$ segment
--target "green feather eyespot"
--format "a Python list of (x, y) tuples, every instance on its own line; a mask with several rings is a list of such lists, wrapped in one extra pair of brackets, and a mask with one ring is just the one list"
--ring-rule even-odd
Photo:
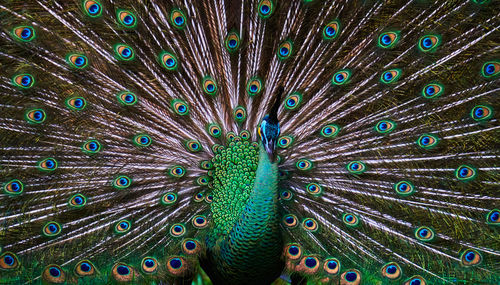
[(195, 194), (193, 198), (195, 202), (200, 202), (204, 201), (204, 194), (201, 192), (197, 193), (196, 196)]
[(36, 34), (35, 31), (32, 26), (18, 26), (14, 28), (13, 27), (12, 34), (14, 38), (15, 39), (20, 41), (27, 42), (31, 41), (35, 38)]
[(94, 265), (88, 260), (82, 260), (75, 265), (74, 271), (75, 275), (79, 277), (83, 277), (92, 276), (96, 274), (96, 269)]
[(186, 231), (186, 229), (184, 225), (179, 223), (175, 224), (173, 224), (170, 229), (170, 235), (174, 237), (179, 237), (184, 235)]
[(167, 259), (167, 266), (166, 266), (169, 273), (171, 275), (178, 277), (184, 276), (184, 275), (186, 271), (189, 267), (185, 265), (186, 261), (183, 257), (177, 256), (172, 256)]
[(60, 234), (62, 230), (62, 228), (60, 224), (54, 221), (52, 221), (45, 224), (42, 229), (42, 234), (47, 237), (52, 237), (56, 236)]
[(180, 99), (175, 99), (171, 101), (171, 106), (174, 112), (177, 114), (182, 116), (190, 114), (189, 113), (189, 108), (188, 104), (184, 101)]
[(5, 183), (4, 182), (3, 188), (4, 192), (9, 195), (18, 195), (22, 193), (24, 189), (24, 185), (20, 180), (16, 179), (13, 179), (9, 181)]
[(200, 162), (200, 168), (206, 170), (212, 169), (213, 167), (213, 163), (211, 161), (207, 160), (204, 160)]
[(136, 104), (138, 100), (136, 95), (133, 93), (129, 91), (121, 91), (123, 92), (119, 92), (116, 96), (118, 100), (119, 103), (124, 106), (132, 106)]
[(287, 136), (282, 136), (278, 139), (278, 143), (277, 144), (279, 148), (285, 149), (289, 147), (293, 142), (293, 137), (289, 136), (285, 135)]
[(116, 14), (117, 19), (119, 24), (124, 27), (127, 28), (135, 28), (137, 25), (137, 20), (135, 15), (131, 12), (127, 10), (118, 10)]
[(471, 111), (470, 116), (476, 121), (482, 121), (490, 119), (493, 115), (493, 108), (489, 106), (485, 105), (476, 105)]
[(486, 222), (490, 225), (500, 225), (500, 210), (496, 209), (492, 209), (486, 216)]
[(280, 60), (284, 60), (288, 59), (291, 55), (293, 50), (293, 45), (291, 41), (289, 40), (285, 40), (287, 41), (282, 42), (278, 47), (277, 55)]
[(164, 51), (160, 53), (158, 59), (163, 67), (169, 71), (176, 70), (178, 66), (178, 61), (176, 56), (171, 53)]
[(233, 111), (233, 115), (234, 119), (237, 123), (240, 123), (244, 122), (247, 116), (247, 113), (245, 108), (241, 106), (237, 106)]
[(262, 0), (259, 2), (258, 9), (258, 13), (260, 17), (264, 19), (270, 17), (274, 11), (275, 8), (274, 5), (273, 1), (269, 0)]
[(418, 275), (414, 275), (405, 281), (404, 285), (415, 285), (413, 284), (427, 285), (426, 280), (422, 277)]
[(117, 189), (125, 189), (129, 187), (132, 183), (132, 179), (127, 176), (123, 175), (118, 175), (112, 182), (112, 186)]
[(68, 98), (65, 102), (65, 104), (69, 109), (77, 111), (80, 111), (86, 108), (87, 103), (85, 99), (82, 97), (70, 97), (72, 98)]
[(422, 134), (416, 141), (418, 145), (419, 146), (424, 149), (430, 149), (434, 147), (438, 144), (439, 140), (439, 139), (436, 135), (430, 134)]
[(339, 260), (335, 258), (327, 258), (324, 262), (323, 269), (324, 267), (325, 272), (329, 274), (334, 275), (338, 274), (340, 270), (341, 264)]
[(364, 173), (367, 169), (366, 170), (366, 165), (361, 161), (351, 161), (353, 162), (349, 162), (346, 167), (349, 172), (353, 174), (360, 174)]
[(49, 172), (55, 171), (57, 169), (58, 165), (57, 161), (53, 158), (46, 158), (38, 162), (37, 166), (39, 170)]
[(172, 192), (168, 192), (168, 193), (163, 194), (160, 200), (160, 203), (163, 205), (170, 205), (174, 204), (177, 200), (177, 194)]
[(399, 32), (393, 31), (389, 31), (381, 34), (380, 35), (378, 39), (378, 46), (382, 48), (391, 48), (395, 46), (399, 40)]
[(312, 232), (316, 232), (319, 228), (319, 226), (315, 219), (309, 218), (305, 218), (302, 223), (302, 227), (306, 230)]
[(304, 256), (298, 266), (298, 269), (309, 275), (311, 274), (315, 274), (318, 270), (320, 266), (320, 263), (318, 258), (314, 256)]
[(309, 170), (313, 168), (313, 162), (307, 159), (299, 159), (296, 163), (296, 168), (299, 170), (305, 171)]
[(113, 267), (111, 271), (111, 274), (114, 279), (115, 280), (120, 283), (131, 282), (138, 279), (138, 274), (134, 269), (134, 268), (124, 263), (120, 262), (117, 262)]
[(440, 37), (436, 35), (424, 35), (419, 39), (418, 43), (418, 47), (420, 51), (425, 52), (432, 52), (436, 50), (436, 49), (440, 44)]
[(13, 253), (8, 251), (3, 253), (0, 256), (0, 270), (13, 270), (17, 269), (20, 265), (20, 263), (18, 257)]
[(153, 274), (157, 272), (159, 267), (159, 264), (155, 257), (144, 257), (141, 263), (141, 271), (146, 274)]
[(284, 107), (289, 110), (293, 110), (297, 109), (300, 105), (302, 101), (302, 95), (298, 92), (294, 92), (286, 97), (285, 99), (285, 103)]
[(15, 75), (12, 79), (12, 83), (17, 87), (24, 89), (26, 89), (30, 88), (34, 85), (35, 81), (33, 76), (29, 74), (23, 73), (25, 74), (19, 74)]
[(346, 226), (355, 227), (359, 225), (360, 221), (360, 219), (354, 214), (350, 213), (346, 213), (342, 215), (342, 220)]
[(467, 249), (462, 253), (460, 257), (461, 265), (466, 267), (471, 266), (479, 265), (481, 263), (482, 259), (482, 258), (481, 254), (477, 251), (473, 249)]
[(347, 83), (349, 80), (351, 76), (351, 72), (348, 70), (340, 70), (333, 75), (332, 80), (332, 84), (335, 85), (339, 86)]
[(151, 137), (149, 135), (145, 134), (139, 134), (135, 136), (134, 136), (133, 140), (132, 140), (135, 146), (142, 147), (146, 147), (151, 145), (152, 141)]
[(184, 176), (186, 172), (185, 168), (179, 165), (176, 165), (169, 169), (168, 174), (173, 177), (178, 178), (182, 177)]
[(375, 131), (381, 134), (387, 134), (391, 132), (395, 129), (397, 124), (394, 122), (390, 120), (381, 120), (374, 126)]
[(402, 275), (402, 271), (400, 266), (395, 262), (390, 262), (386, 264), (381, 268), (381, 274), (382, 276), (391, 280), (398, 280)]
[(46, 119), (46, 114), (44, 110), (42, 109), (31, 109), (27, 111), (24, 116), (25, 119), (28, 123), (37, 124), (43, 123)]
[(87, 16), (95, 18), (101, 16), (102, 12), (102, 6), (100, 2), (96, 0), (85, 0), (81, 3), (83, 4), (83, 9)]
[(205, 201), (210, 204), (211, 203), (213, 202), (213, 195), (211, 194), (207, 194), (205, 197)]
[(179, 9), (173, 9), (170, 14), (170, 21), (173, 26), (178, 29), (183, 29), (186, 25), (186, 17), (183, 12)]
[(332, 40), (336, 38), (339, 35), (340, 31), (340, 23), (338, 20), (334, 20), (330, 22), (323, 28), (322, 34), (324, 39), (327, 40)]
[(341, 279), (340, 285), (341, 284), (357, 285), (361, 284), (361, 272), (355, 269), (348, 269), (348, 270), (342, 273), (340, 277)]
[(231, 132), (227, 132), (226, 136), (226, 140), (229, 142), (231, 142), (235, 140), (236, 136), (236, 134), (234, 132), (230, 131)]
[(82, 150), (85, 154), (92, 155), (97, 153), (100, 152), (101, 148), (101, 146), (100, 142), (94, 139), (90, 139), (90, 140), (85, 141), (82, 146)]
[(81, 208), (85, 206), (86, 204), (86, 198), (84, 195), (80, 194), (74, 194), (68, 201), (68, 206), (69, 206), (73, 208)]
[(306, 187), (306, 191), (310, 194), (314, 196), (318, 196), (321, 195), (322, 191), (322, 187), (319, 184), (315, 183), (309, 183)]
[(73, 68), (80, 69), (82, 69), (88, 66), (88, 59), (85, 55), (81, 54), (69, 54), (66, 56), (66, 60), (69, 65)]
[(413, 194), (415, 191), (414, 185), (409, 181), (402, 181), (395, 183), (393, 187), (397, 194), (404, 196), (407, 196)]
[(207, 76), (202, 79), (202, 88), (205, 94), (213, 96), (216, 94), (217, 90), (217, 85), (211, 76)]
[(239, 133), (241, 134), (239, 135), (243, 141), (247, 141), (247, 140), (251, 139), (251, 133), (247, 130), (243, 130)]
[(292, 199), (293, 198), (293, 194), (289, 191), (287, 190), (285, 190), (280, 193), (280, 198), (287, 201)]
[(66, 279), (66, 274), (64, 270), (58, 265), (54, 264), (49, 264), (51, 265), (46, 266), (44, 270), (41, 275), (43, 280), (42, 284), (50, 283), (51, 284), (60, 284), (65, 283)]
[(124, 44), (116, 44), (113, 48), (113, 49), (115, 53), (115, 58), (119, 60), (126, 61), (132, 61), (135, 57), (135, 53), (133, 49), (129, 46)]
[(182, 251), (186, 254), (190, 255), (194, 255), (200, 252), (201, 250), (201, 246), (197, 240), (193, 239), (184, 239), (182, 243)]
[(285, 250), (284, 251), (287, 259), (290, 260), (297, 260), (301, 258), (302, 252), (302, 247), (297, 243), (290, 243), (285, 246)]
[(337, 125), (333, 124), (328, 124), (324, 126), (323, 126), (320, 132), (321, 136), (325, 137), (326, 138), (332, 138), (336, 137), (341, 128)]
[(197, 215), (192, 218), (192, 223), (194, 227), (199, 229), (204, 228), (206, 228), (208, 225), (208, 221), (206, 217), (202, 215)]
[(124, 234), (130, 231), (132, 224), (131, 226), (131, 222), (125, 219), (124, 219), (117, 222), (114, 227), (114, 230), (116, 234)]
[(435, 235), (434, 231), (429, 228), (430, 227), (423, 226), (418, 228), (415, 231), (415, 237), (420, 241), (425, 242), (429, 242), (435, 239)]
[(380, 78), (380, 81), (385, 84), (390, 84), (394, 83), (398, 80), (401, 75), (401, 70), (399, 69), (392, 69), (384, 72), (382, 74)]
[(196, 179), (196, 184), (199, 186), (204, 186), (208, 185), (209, 180), (208, 176), (201, 176)]
[(427, 84), (422, 90), (422, 96), (427, 99), (430, 99), (439, 97), (444, 91), (444, 86), (440, 84), (436, 83), (430, 83), (432, 84)]
[(184, 146), (186, 150), (193, 153), (201, 151), (203, 149), (199, 141), (192, 139), (184, 142)]
[(483, 64), (481, 71), (482, 76), (486, 78), (490, 78), (496, 76), (500, 74), (500, 62), (498, 61), (488, 61)]
[(225, 39), (225, 45), (226, 49), (230, 52), (234, 52), (239, 49), (240, 43), (240, 38), (238, 33), (234, 32), (229, 32)]
[(283, 224), (289, 228), (293, 228), (297, 226), (298, 224), (298, 220), (296, 216), (292, 214), (287, 214), (289, 215), (285, 215), (283, 219)]
[(456, 169), (455, 174), (456, 178), (461, 181), (468, 181), (472, 180), (476, 177), (477, 173), (476, 169), (474, 167), (466, 165), (461, 165)]
[(218, 138), (222, 135), (222, 131), (220, 126), (216, 123), (210, 123), (207, 127), (207, 131), (209, 135), (215, 138)]
[(263, 88), (263, 84), (261, 79), (257, 77), (253, 77), (248, 81), (246, 90), (249, 96), (252, 97), (257, 95), (260, 94)]

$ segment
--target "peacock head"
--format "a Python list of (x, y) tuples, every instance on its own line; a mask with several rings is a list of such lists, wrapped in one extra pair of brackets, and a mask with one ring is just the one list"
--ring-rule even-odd
[(260, 125), (257, 130), (264, 148), (265, 149), (270, 159), (273, 163), (276, 156), (275, 153), (276, 146), (280, 132), (280, 128), (278, 119), (277, 114), (280, 103), (281, 96), (283, 92), (283, 88), (281, 85), (278, 89), (275, 102), (274, 103), (269, 114), (264, 117)]

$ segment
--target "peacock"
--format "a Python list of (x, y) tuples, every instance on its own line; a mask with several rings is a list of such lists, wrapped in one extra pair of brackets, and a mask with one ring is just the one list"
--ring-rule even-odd
[(280, 0), (2, 0), (0, 8), (0, 284), (374, 284), (500, 284), (500, 123), (500, 2), (496, 0), (412, 0), (408, 1)]

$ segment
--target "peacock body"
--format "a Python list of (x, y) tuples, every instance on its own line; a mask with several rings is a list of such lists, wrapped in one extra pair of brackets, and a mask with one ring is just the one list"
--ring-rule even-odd
[(495, 0), (432, 1), (428, 0), (398, 1), (241, 1), (7, 0), (0, 3), (0, 277), (0, 284), (52, 283), (81, 284), (290, 284), (500, 284), (499, 192), (500, 186), (500, 141), (498, 117), (500, 84), (500, 3)]

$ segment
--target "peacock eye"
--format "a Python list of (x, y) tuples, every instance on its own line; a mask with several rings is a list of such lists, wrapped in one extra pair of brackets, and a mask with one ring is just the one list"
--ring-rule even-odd
[(467, 165), (462, 165), (458, 167), (455, 172), (455, 175), (457, 179), (463, 181), (467, 181), (471, 180), (475, 178), (477, 174), (476, 170), (472, 167)]
[(334, 20), (334, 21), (329, 22), (323, 29), (322, 35), (325, 40), (332, 40), (336, 38), (339, 35), (340, 31), (340, 23), (338, 20)]
[(472, 266), (480, 264), (482, 260), (482, 258), (481, 254), (477, 251), (473, 249), (468, 249), (462, 253), (460, 258), (462, 266)]
[(189, 113), (189, 108), (188, 104), (184, 101), (180, 99), (175, 99), (171, 101), (171, 106), (174, 112), (177, 114), (182, 116), (190, 114)]
[(179, 29), (183, 29), (186, 25), (186, 17), (182, 11), (178, 9), (173, 9), (170, 14), (170, 21), (174, 27), (178, 28)]
[(418, 275), (414, 275), (405, 281), (404, 285), (426, 285), (426, 282), (424, 278)]
[(492, 77), (500, 74), (500, 62), (496, 61), (488, 61), (483, 64), (481, 71), (482, 75), (486, 78), (490, 78)]
[(146, 147), (151, 145), (152, 141), (151, 137), (149, 135), (145, 134), (139, 134), (135, 136), (134, 137), (132, 140), (134, 144), (135, 145), (139, 147)]
[(395, 190), (397, 194), (404, 196), (410, 195), (414, 193), (415, 191), (415, 189), (412, 183), (408, 181), (401, 181), (394, 184), (394, 190)]
[(120, 104), (126, 106), (131, 106), (137, 103), (138, 100), (136, 95), (134, 93), (127, 91), (121, 91), (123, 92), (119, 92), (116, 96)]
[(238, 106), (234, 109), (233, 114), (234, 119), (237, 123), (241, 123), (244, 122), (247, 116), (247, 113), (245, 108), (241, 106)]
[(430, 149), (436, 146), (439, 141), (439, 138), (436, 136), (432, 134), (423, 134), (417, 139), (417, 143), (421, 148), (426, 149)]
[(3, 189), (6, 194), (13, 195), (18, 195), (22, 193), (24, 189), (24, 185), (23, 184), (20, 180), (16, 179), (14, 179), (9, 181), (4, 184)]
[(96, 270), (95, 271), (95, 266), (88, 260), (82, 260), (76, 264), (74, 272), (79, 277), (91, 276), (95, 274)]
[(382, 267), (381, 272), (382, 276), (392, 280), (396, 280), (400, 278), (402, 275), (402, 271), (400, 267), (397, 263), (393, 262), (389, 262)]
[(429, 242), (434, 240), (435, 236), (434, 231), (428, 227), (424, 226), (420, 227), (415, 230), (415, 237), (420, 241), (425, 242)]
[(319, 184), (315, 183), (309, 183), (306, 187), (306, 191), (310, 194), (316, 196), (320, 195), (322, 192), (322, 188)]
[(172, 192), (168, 192), (168, 193), (163, 194), (160, 200), (160, 203), (163, 205), (170, 205), (174, 204), (177, 200), (177, 194), (176, 194)]
[(206, 217), (202, 215), (197, 215), (192, 218), (192, 222), (193, 226), (200, 229), (200, 228), (204, 228), (208, 226), (208, 221)]
[(230, 52), (234, 52), (235, 51), (239, 48), (240, 44), (240, 38), (238, 33), (234, 32), (229, 32), (225, 39), (225, 45), (226, 49)]
[(203, 78), (202, 83), (203, 90), (205, 94), (210, 95), (215, 95), (217, 90), (217, 86), (215, 82), (210, 76), (207, 76)]
[(86, 205), (86, 198), (84, 195), (80, 194), (75, 194), (69, 199), (68, 204), (70, 207), (75, 208), (80, 208)]
[(496, 209), (493, 210), (492, 210), (487, 214), (486, 219), (487, 223), (491, 225), (499, 225), (500, 223), (500, 210)]
[(293, 137), (289, 136), (282, 136), (278, 138), (278, 142), (277, 144), (279, 148), (285, 149), (289, 147), (293, 142)]
[(38, 162), (38, 169), (44, 171), (53, 171), (57, 169), (58, 165), (57, 161), (53, 158), (47, 158)]
[(257, 77), (253, 77), (248, 81), (247, 88), (246, 88), (248, 93), (251, 97), (259, 94), (262, 90), (263, 86), (262, 81), (261, 79)]
[(42, 274), (43, 282), (48, 283), (57, 284), (66, 282), (65, 281), (66, 277), (65, 273), (59, 265), (52, 264), (52, 265), (47, 266), (44, 270)]
[(340, 70), (333, 75), (332, 80), (332, 84), (337, 85), (342, 85), (348, 82), (351, 76), (351, 72), (348, 70)]
[(296, 91), (285, 98), (285, 108), (289, 110), (293, 110), (297, 109), (300, 105), (302, 101), (302, 95)]
[(381, 120), (374, 126), (375, 131), (381, 134), (386, 134), (392, 132), (396, 127), (396, 123), (392, 121), (388, 120)]
[(171, 71), (177, 69), (178, 65), (178, 61), (176, 56), (174, 54), (164, 51), (159, 54), (158, 59), (163, 67), (168, 70)]
[(114, 188), (119, 189), (123, 189), (127, 188), (131, 185), (132, 181), (132, 179), (124, 175), (119, 175), (113, 180), (112, 185)]
[(156, 258), (152, 257), (146, 257), (142, 259), (141, 265), (141, 269), (143, 273), (148, 274), (152, 274), (157, 272), (159, 266), (157, 261)]
[(290, 228), (296, 227), (298, 223), (297, 217), (296, 216), (292, 214), (289, 214), (284, 216), (283, 221), (284, 225)]
[(184, 265), (185, 261), (185, 259), (181, 257), (174, 256), (167, 259), (167, 268), (170, 274), (174, 275), (175, 276), (182, 274), (183, 271), (185, 267)]
[(176, 223), (171, 226), (170, 231), (171, 236), (175, 237), (179, 237), (184, 235), (186, 231), (186, 229), (184, 225), (180, 223)]
[(120, 25), (121, 24), (123, 27), (128, 28), (135, 28), (137, 24), (136, 16), (131, 12), (126, 10), (118, 10), (117, 13), (117, 19)]
[(363, 162), (359, 161), (353, 161), (349, 163), (348, 163), (346, 167), (349, 172), (353, 174), (361, 174), (365, 172), (366, 170), (366, 166)]
[(268, 18), (273, 13), (274, 9), (274, 3), (270, 0), (262, 0), (259, 2), (258, 9), (258, 13), (261, 18)]
[(185, 239), (182, 244), (182, 248), (183, 252), (189, 255), (192, 255), (197, 253), (201, 250), (198, 241), (197, 241), (193, 239)]
[(278, 52), (277, 50), (278, 58), (281, 60), (285, 60), (289, 58), (291, 56), (292, 52), (293, 45), (291, 41), (289, 40), (287, 40), (283, 42), (278, 46)]
[(303, 220), (302, 225), (304, 229), (311, 232), (315, 232), (317, 231), (319, 227), (318, 223), (314, 219), (310, 218), (307, 218)]
[(12, 82), (15, 86), (23, 89), (27, 89), (32, 87), (34, 85), (35, 81), (33, 76), (29, 74), (17, 74), (19, 75), (15, 75), (12, 79)]
[(325, 137), (326, 138), (332, 138), (336, 137), (341, 128), (337, 125), (333, 124), (328, 124), (323, 127), (322, 128), (320, 132), (321, 136)]
[(338, 259), (334, 258), (327, 258), (324, 262), (324, 263), (323, 267), (326, 273), (331, 274), (338, 274), (340, 270), (340, 263)]
[(102, 6), (100, 2), (96, 0), (85, 0), (83, 3), (83, 8), (86, 14), (91, 17), (99, 17), (102, 13)]
[(18, 258), (14, 253), (10, 252), (6, 251), (8, 252), (5, 252), (0, 255), (0, 269), (3, 270), (13, 270), (19, 267), (20, 264)]
[(32, 41), (35, 37), (35, 30), (30, 26), (17, 26), (19, 27), (15, 27), (12, 31), (12, 34), (15, 39), (20, 41), (27, 42)]
[(382, 74), (380, 78), (380, 81), (385, 84), (389, 84), (394, 83), (398, 80), (401, 74), (401, 70), (399, 69), (392, 69), (384, 72)]
[(485, 105), (476, 105), (471, 111), (471, 117), (476, 121), (483, 121), (489, 119), (493, 116), (493, 111), (492, 107)]
[(176, 166), (171, 167), (168, 172), (169, 175), (175, 178), (179, 178), (184, 176), (186, 172), (185, 168), (184, 167), (179, 165), (174, 165)]
[(184, 148), (190, 152), (194, 153), (198, 152), (202, 150), (202, 147), (199, 141), (197, 140), (192, 139), (184, 142)]
[(439, 97), (444, 91), (444, 89), (443, 85), (435, 83), (431, 83), (433, 84), (427, 84), (422, 90), (422, 95), (423, 97), (428, 99), (435, 98)]
[(296, 168), (300, 170), (305, 171), (309, 170), (313, 168), (313, 162), (307, 159), (299, 159), (296, 163)]
[(438, 36), (434, 35), (425, 35), (420, 38), (418, 44), (419, 49), (423, 52), (427, 52), (434, 51), (440, 43), (440, 40)]
[(131, 222), (127, 220), (124, 219), (117, 222), (114, 228), (115, 229), (115, 233), (119, 234), (123, 234), (129, 231), (130, 231), (131, 227)]
[(290, 243), (292, 244), (288, 244), (285, 248), (285, 254), (288, 260), (299, 260), (302, 254), (302, 249), (300, 245), (296, 243)]
[(88, 60), (86, 56), (81, 54), (70, 54), (66, 56), (66, 59), (69, 65), (74, 68), (81, 69), (85, 68), (88, 64)]
[(242, 140), (246, 141), (250, 139), (251, 139), (251, 133), (247, 130), (243, 130), (239, 133), (241, 134), (239, 135), (242, 139)]
[(350, 269), (345, 272), (341, 274), (341, 280), (345, 282), (342, 282), (340, 283), (349, 282), (345, 284), (355, 285), (359, 285), (361, 282), (361, 274), (358, 270), (354, 269)]
[(212, 123), (207, 126), (207, 130), (208, 134), (215, 138), (219, 138), (222, 134), (221, 127), (216, 123)]
[(59, 235), (61, 232), (62, 228), (60, 224), (56, 222), (53, 221), (51, 222), (46, 223), (42, 229), (42, 233), (47, 237), (53, 237)]
[(82, 146), (82, 151), (87, 154), (90, 155), (98, 153), (101, 149), (101, 145), (98, 140), (93, 139), (85, 141)]
[(348, 226), (355, 227), (359, 225), (360, 220), (355, 214), (349, 213), (345, 213), (344, 215), (343, 213), (342, 219), (345, 225), (346, 224)]
[(134, 269), (130, 266), (126, 264), (119, 262), (114, 265), (112, 269), (112, 274), (116, 280), (120, 280), (120, 282), (128, 282), (132, 281), (135, 275), (134, 273)]
[(129, 46), (124, 44), (118, 44), (114, 46), (115, 56), (118, 60), (126, 61), (130, 61), (134, 59), (135, 55), (135, 53), (133, 49)]
[(388, 31), (390, 32), (385, 32), (380, 35), (378, 39), (378, 46), (382, 47), (383, 48), (391, 48), (395, 46), (399, 39), (399, 33), (397, 32)]

